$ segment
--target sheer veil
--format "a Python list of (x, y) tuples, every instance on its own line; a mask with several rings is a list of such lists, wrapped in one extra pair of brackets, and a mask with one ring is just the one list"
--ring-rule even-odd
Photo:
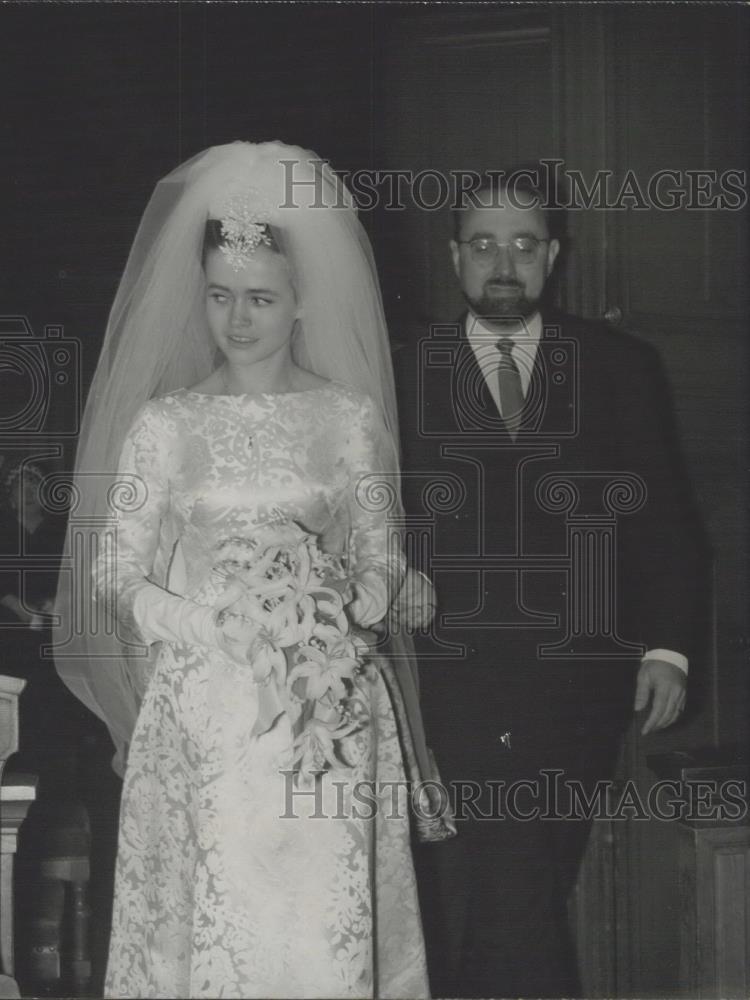
[[(280, 230), (297, 282), (304, 313), (294, 349), (297, 363), (326, 378), (343, 382), (368, 394), (380, 408), (387, 431), (386, 469), (391, 470), (398, 495), (398, 426), (391, 356), (374, 261), (368, 238), (358, 219), (353, 199), (338, 176), (312, 152), (275, 142), (256, 144), (237, 142), (209, 149), (187, 161), (158, 183), (141, 220), (111, 311), (99, 361), (87, 401), (76, 460), (66, 552), (69, 558), (58, 583), (54, 653), (58, 672), (76, 696), (106, 722), (118, 750), (115, 767), (120, 770), (136, 717), (146, 674), (143, 649), (136, 657), (121, 645), (104, 609), (98, 607), (91, 593), (91, 566), (101, 546), (107, 544), (105, 525), (114, 504), (133, 502), (126, 485), (117, 483), (116, 468), (124, 438), (141, 406), (149, 399), (199, 381), (215, 367), (215, 350), (205, 327), (201, 254), (205, 224), (218, 200), (234, 189), (253, 187), (270, 207), (270, 222)], [(409, 714), (418, 714), (407, 640), (398, 669)], [(164, 583), (167, 567), (154, 567), (154, 582)]]

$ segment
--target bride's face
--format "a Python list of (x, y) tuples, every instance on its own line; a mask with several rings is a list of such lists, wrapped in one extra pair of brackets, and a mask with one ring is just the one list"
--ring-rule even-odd
[(245, 365), (263, 360), (280, 351), (289, 352), (292, 333), (299, 309), (287, 262), (281, 254), (261, 245), (256, 249), (247, 265), (237, 272), (220, 250), (212, 250), (207, 256), (205, 264), (207, 322), (214, 340), (230, 364)]

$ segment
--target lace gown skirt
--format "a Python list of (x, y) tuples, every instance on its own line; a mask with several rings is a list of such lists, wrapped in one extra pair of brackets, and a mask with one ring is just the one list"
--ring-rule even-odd
[(130, 752), (122, 802), (113, 927), (105, 993), (113, 997), (414, 997), (427, 995), (424, 953), (409, 839), (401, 755), (391, 706), (382, 679), (373, 671), (371, 725), (349, 740), (354, 768), (325, 776), (313, 789), (298, 788), (283, 771), (289, 762), (291, 734), (284, 716), (272, 731), (256, 740), (249, 737), (257, 711), (257, 688), (249, 674), (216, 653), (164, 644), (144, 701)]

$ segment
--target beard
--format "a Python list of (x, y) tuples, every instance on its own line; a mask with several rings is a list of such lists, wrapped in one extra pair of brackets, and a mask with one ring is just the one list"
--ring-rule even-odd
[(505, 325), (512, 326), (532, 316), (539, 310), (540, 297), (531, 298), (527, 297), (521, 284), (514, 282), (505, 282), (494, 280), (485, 283), (481, 297), (471, 297), (464, 293), (465, 299), (477, 317), (492, 324), (501, 326)]

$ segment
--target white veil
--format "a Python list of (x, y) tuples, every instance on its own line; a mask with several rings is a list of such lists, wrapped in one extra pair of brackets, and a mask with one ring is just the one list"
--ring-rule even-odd
[[(59, 674), (77, 697), (106, 722), (118, 751), (114, 766), (120, 770), (139, 707), (145, 661), (126, 654), (91, 595), (91, 567), (100, 546), (106, 543), (103, 527), (117, 497), (116, 468), (124, 438), (141, 406), (150, 398), (198, 382), (215, 368), (215, 350), (206, 328), (201, 257), (205, 226), (212, 207), (234, 187), (252, 186), (272, 208), (270, 221), (283, 235), (285, 252), (290, 257), (304, 311), (294, 349), (297, 363), (326, 378), (340, 381), (366, 392), (380, 407), (391, 447), (386, 466), (398, 476), (398, 428), (392, 365), (377, 276), (369, 240), (357, 218), (353, 199), (335, 173), (312, 152), (275, 142), (256, 144), (237, 142), (209, 149), (187, 161), (158, 183), (140, 223), (112, 308), (99, 361), (87, 401), (77, 455), (66, 551), (68, 563), (61, 573), (57, 596), (54, 656)], [(405, 699), (410, 712), (417, 712), (415, 683), (405, 659), (396, 670), (404, 675)]]

